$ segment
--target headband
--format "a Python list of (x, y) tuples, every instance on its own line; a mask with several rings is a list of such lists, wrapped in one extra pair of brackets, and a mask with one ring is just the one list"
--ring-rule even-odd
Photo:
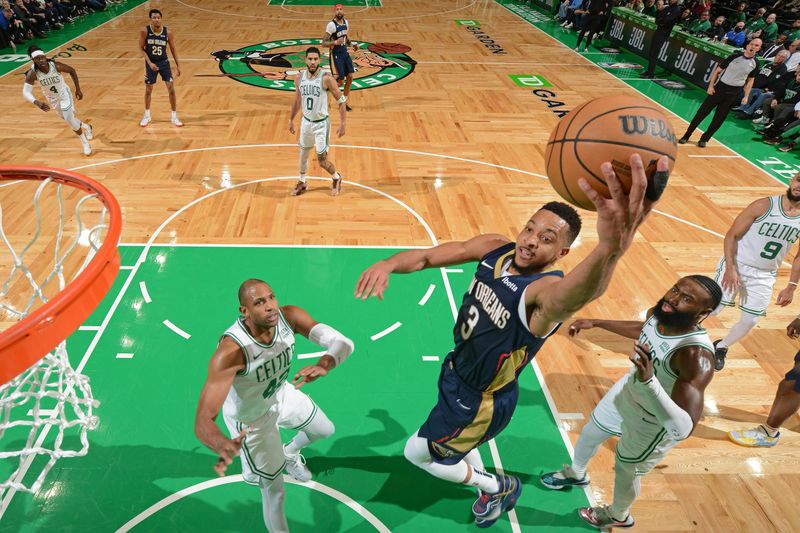
[(45, 56), (45, 54), (44, 52), (40, 50), (35, 50), (37, 51), (32, 52), (30, 57), (33, 59), (39, 56)]
[(343, 5), (339, 3), (340, 4), (335, 4), (334, 6), (334, 10), (336, 10), (336, 9), (341, 7), (341, 8), (345, 7)]

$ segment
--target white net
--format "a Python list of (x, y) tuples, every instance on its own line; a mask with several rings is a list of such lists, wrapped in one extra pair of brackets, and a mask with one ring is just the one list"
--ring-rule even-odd
[[(89, 264), (100, 246), (102, 235), (107, 228), (107, 210), (96, 196), (48, 178), (40, 180), (3, 183), (0, 196), (0, 238), (2, 242), (0, 260), (4, 282), (0, 290), (0, 307), (6, 326), (23, 319), (50, 300)], [(85, 455), (88, 450), (87, 430), (95, 429), (99, 423), (93, 409), (99, 405), (93, 398), (88, 378), (71, 366), (64, 340), (53, 350), (32, 366), (0, 387), (0, 466), (0, 517), (15, 491), (37, 492), (57, 459)], [(89, 227), (83, 220), (99, 220)], [(31, 192), (35, 217), (31, 217)]]

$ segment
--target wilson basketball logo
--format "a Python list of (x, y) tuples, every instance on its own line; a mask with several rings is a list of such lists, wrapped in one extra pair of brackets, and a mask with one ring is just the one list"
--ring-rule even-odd
[(673, 130), (669, 125), (662, 120), (659, 120), (642, 115), (620, 115), (619, 118), (623, 132), (628, 135), (648, 135), (666, 140), (677, 147), (677, 140)]
[[(236, 81), (261, 88), (286, 91), (295, 91), (293, 79), (301, 70), (306, 68), (305, 51), (308, 47), (317, 46), (323, 54), (319, 61), (322, 68), (330, 73), (330, 64), (329, 49), (322, 46), (322, 39), (290, 39), (254, 44), (234, 50), (219, 50), (210, 53), (218, 62), (223, 76), (227, 76)], [(358, 47), (358, 51), (349, 50), (356, 72), (353, 77), (352, 90), (368, 89), (383, 86), (401, 80), (413, 72), (416, 62), (406, 54), (412, 49), (406, 45), (398, 43), (374, 43), (353, 41)]]

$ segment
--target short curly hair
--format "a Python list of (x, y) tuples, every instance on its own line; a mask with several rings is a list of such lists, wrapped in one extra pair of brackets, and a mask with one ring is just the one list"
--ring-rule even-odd
[(582, 226), (581, 218), (577, 211), (570, 205), (562, 202), (551, 201), (543, 205), (539, 210), (547, 210), (553, 213), (566, 222), (569, 229), (567, 234), (568, 242), (571, 245), (579, 234)]

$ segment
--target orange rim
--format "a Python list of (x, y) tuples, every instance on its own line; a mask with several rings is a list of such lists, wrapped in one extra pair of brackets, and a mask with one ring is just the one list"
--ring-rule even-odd
[(51, 351), (78, 328), (91, 314), (107, 293), (119, 272), (120, 262), (118, 247), (121, 232), (122, 218), (118, 202), (106, 187), (83, 175), (56, 168), (23, 166), (0, 166), (0, 181), (17, 180), (43, 180), (47, 178), (97, 195), (108, 211), (110, 220), (105, 239), (92, 261), (61, 291), (45, 304), (13, 326), (0, 333), (0, 386), (24, 371)]

